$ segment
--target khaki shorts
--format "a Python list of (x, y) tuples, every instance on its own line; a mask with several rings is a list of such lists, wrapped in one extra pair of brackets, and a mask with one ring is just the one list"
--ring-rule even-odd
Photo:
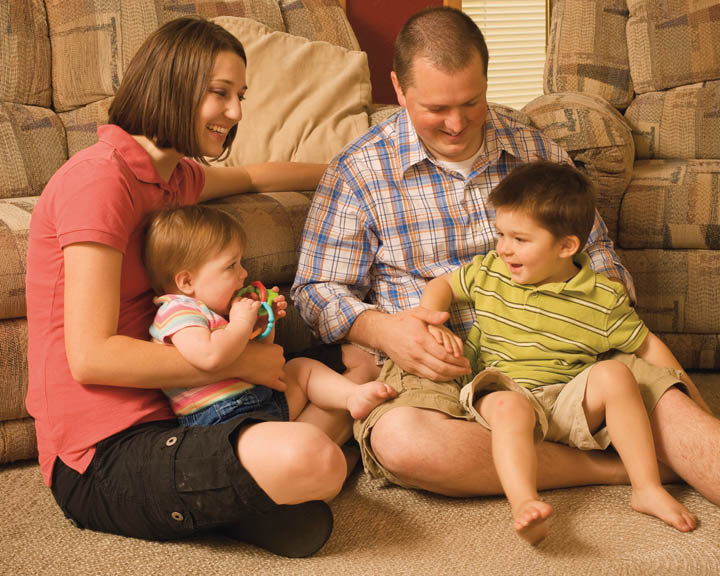
[[(454, 382), (437, 383), (405, 372), (389, 360), (385, 364), (379, 378), (392, 386), (398, 393), (398, 397), (377, 407), (366, 419), (354, 422), (355, 437), (359, 444), (365, 469), (373, 478), (383, 477), (396, 484), (406, 486), (389, 471), (383, 468), (372, 451), (370, 437), (373, 425), (388, 411), (399, 406), (405, 406), (435, 410), (457, 419), (476, 421), (488, 428), (490, 427), (473, 407), (480, 395), (497, 390), (515, 390), (527, 396), (535, 409), (537, 416), (536, 437), (573, 446), (582, 449), (605, 449), (609, 444), (609, 436), (605, 427), (591, 434), (582, 407), (590, 366), (567, 384), (545, 386), (535, 392), (531, 392), (495, 370), (484, 370), (462, 389)], [(676, 385), (687, 394), (679, 371), (651, 365), (633, 355), (616, 353), (608, 357), (626, 364), (636, 378), (648, 415), (652, 412), (659, 399), (667, 389)]]

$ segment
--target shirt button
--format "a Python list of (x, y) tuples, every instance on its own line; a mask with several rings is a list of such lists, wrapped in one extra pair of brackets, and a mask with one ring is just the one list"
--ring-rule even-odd
[(177, 437), (176, 436), (172, 436), (167, 439), (165, 444), (169, 447), (174, 445), (177, 441)]
[(179, 512), (175, 511), (171, 513), (171, 515), (172, 519), (178, 522), (182, 522), (184, 520), (184, 516)]

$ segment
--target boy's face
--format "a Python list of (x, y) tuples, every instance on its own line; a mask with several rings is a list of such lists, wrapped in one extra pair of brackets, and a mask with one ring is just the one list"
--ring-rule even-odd
[(243, 287), (247, 274), (241, 263), (241, 259), (243, 252), (242, 246), (236, 243), (229, 245), (216, 255), (209, 259), (191, 274), (191, 281), (192, 291), (189, 295), (205, 303), (210, 309), (219, 314), (226, 316), (229, 312), (235, 293)]
[(575, 237), (556, 238), (550, 231), (543, 227), (533, 218), (523, 211), (497, 208), (495, 224), (497, 232), (497, 242), (496, 249), (502, 261), (506, 264), (514, 282), (525, 285), (539, 285), (555, 282), (565, 282), (578, 271), (572, 260), (575, 248), (568, 245), (568, 240)]

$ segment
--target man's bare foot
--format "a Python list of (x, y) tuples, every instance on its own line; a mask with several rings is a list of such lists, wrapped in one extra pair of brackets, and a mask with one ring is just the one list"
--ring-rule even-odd
[(676, 500), (661, 486), (654, 486), (644, 489), (633, 489), (631, 497), (631, 505), (634, 510), (640, 512), (657, 517), (678, 530), (682, 532), (688, 532), (696, 529), (696, 517), (683, 505)]
[(536, 545), (546, 537), (548, 532), (548, 525), (546, 521), (552, 513), (552, 507), (548, 504), (539, 500), (528, 500), (517, 506), (513, 511), (514, 523), (514, 527), (518, 534), (520, 536), (531, 544)]
[(379, 381), (372, 381), (367, 383), (358, 385), (357, 390), (347, 401), (347, 408), (353, 418), (358, 419), (362, 419), (369, 415), (372, 410), (379, 405), (389, 399), (396, 397), (397, 393), (391, 386)]

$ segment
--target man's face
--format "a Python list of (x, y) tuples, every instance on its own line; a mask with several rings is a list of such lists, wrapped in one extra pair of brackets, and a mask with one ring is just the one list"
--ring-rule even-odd
[(399, 104), (406, 108), (417, 133), (426, 148), (439, 160), (458, 162), (472, 157), (479, 149), (483, 142), (487, 105), (486, 97), (487, 83), (481, 57), (476, 53), (465, 69), (455, 72), (446, 72), (438, 69), (421, 56), (415, 58), (412, 68), (412, 80), (403, 92), (393, 71), (392, 78)]

